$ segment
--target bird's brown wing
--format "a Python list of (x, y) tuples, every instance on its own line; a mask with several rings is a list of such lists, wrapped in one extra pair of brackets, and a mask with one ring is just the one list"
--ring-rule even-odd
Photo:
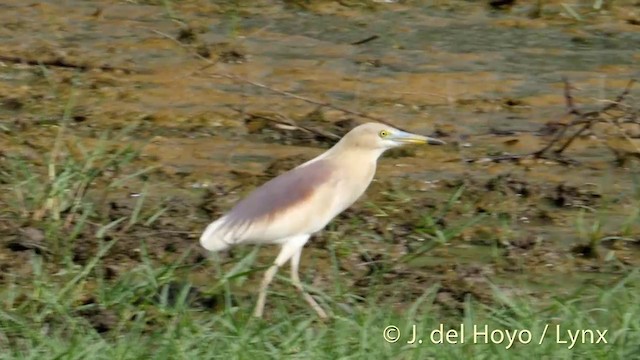
[(235, 244), (244, 243), (276, 243), (290, 236), (317, 231), (331, 219), (326, 214), (330, 214), (335, 200), (334, 192), (326, 191), (335, 188), (335, 171), (326, 160), (321, 159), (309, 162), (291, 170), (267, 182), (255, 190), (242, 200), (224, 216), (210, 224), (201, 237), (200, 242), (206, 248), (213, 251), (224, 249)]
[(327, 162), (322, 160), (318, 160), (302, 167), (295, 168), (277, 177), (272, 179), (255, 190), (237, 204), (227, 215), (228, 219), (233, 222), (259, 221), (267, 217), (272, 217), (281, 212), (285, 211), (310, 198), (316, 189), (330, 178), (331, 172)]

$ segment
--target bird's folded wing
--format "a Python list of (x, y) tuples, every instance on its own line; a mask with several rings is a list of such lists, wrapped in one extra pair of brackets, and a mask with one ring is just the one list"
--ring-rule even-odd
[(337, 182), (334, 176), (335, 171), (327, 160), (316, 160), (302, 165), (271, 180), (258, 188), (241, 201), (227, 214), (217, 222), (210, 224), (212, 231), (206, 232), (211, 241), (221, 240), (230, 245), (246, 242), (251, 243), (256, 242), (275, 243), (290, 236), (301, 234), (310, 234), (321, 229), (330, 219), (331, 208), (335, 202), (335, 186)]

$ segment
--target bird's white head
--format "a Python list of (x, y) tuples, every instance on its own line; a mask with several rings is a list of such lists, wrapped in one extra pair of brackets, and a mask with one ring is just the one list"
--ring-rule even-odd
[(421, 144), (442, 145), (446, 143), (441, 140), (416, 134), (406, 132), (395, 128), (391, 126), (379, 123), (367, 123), (358, 126), (345, 135), (341, 141), (348, 147), (353, 148), (358, 148), (366, 150), (378, 150), (382, 152), (388, 149), (408, 144)]

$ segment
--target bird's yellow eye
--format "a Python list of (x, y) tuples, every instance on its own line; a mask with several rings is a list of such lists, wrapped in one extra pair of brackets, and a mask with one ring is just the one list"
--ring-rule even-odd
[(383, 130), (379, 132), (379, 136), (382, 138), (384, 138), (388, 136), (389, 136), (389, 132), (387, 130)]

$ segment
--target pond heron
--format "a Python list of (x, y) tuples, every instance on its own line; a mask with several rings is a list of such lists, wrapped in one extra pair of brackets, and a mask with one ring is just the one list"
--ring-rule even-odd
[(260, 286), (257, 304), (253, 316), (262, 317), (268, 287), (279, 268), (291, 260), (291, 282), (321, 318), (327, 318), (326, 313), (304, 289), (299, 277), (298, 270), (302, 250), (311, 235), (321, 230), (335, 217), (353, 204), (365, 191), (373, 179), (378, 158), (386, 150), (406, 144), (445, 144), (441, 140), (402, 131), (381, 123), (368, 123), (355, 127), (330, 149), (313, 159), (265, 183), (242, 200), (225, 215), (208, 225), (200, 238), (200, 244), (209, 251), (222, 251), (239, 244), (279, 244), (281, 249), (274, 262), (266, 272)]

